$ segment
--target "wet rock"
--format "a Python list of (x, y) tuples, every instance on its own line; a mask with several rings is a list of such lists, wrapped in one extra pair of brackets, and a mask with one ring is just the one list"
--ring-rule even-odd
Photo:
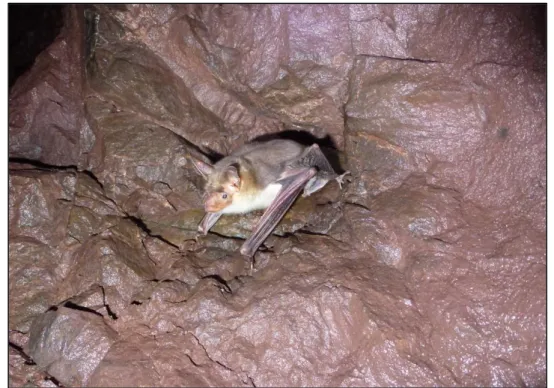
[(145, 283), (156, 278), (156, 272), (155, 265), (143, 249), (140, 229), (130, 221), (122, 220), (118, 225), (106, 233), (89, 239), (74, 252), (72, 265), (60, 286), (60, 298), (64, 300), (87, 291), (92, 287), (99, 285), (103, 287), (105, 294), (105, 299), (104, 303), (110, 306), (113, 312), (117, 315), (124, 313), (126, 306), (134, 300), (134, 296), (138, 293)]
[(27, 351), (39, 367), (46, 369), (50, 374), (54, 376), (64, 385), (87, 385), (91, 375), (117, 338), (117, 333), (108, 327), (103, 321), (102, 317), (93, 313), (60, 307), (55, 310), (48, 311), (34, 321), (30, 331), (30, 336)]
[(71, 209), (68, 228), (70, 236), (81, 242), (83, 242), (90, 237), (101, 233), (118, 223), (119, 219), (125, 215), (118, 207), (117, 204), (106, 196), (100, 183), (88, 174), (78, 173), (75, 190), (74, 205)]
[(70, 171), (40, 171), (24, 165), (12, 164), (9, 179), (9, 214), (10, 236), (9, 246), (10, 258), (9, 262), (10, 322), (10, 329), (27, 331), (32, 318), (43, 312), (58, 301), (56, 293), (57, 284), (63, 277), (63, 256), (70, 254), (74, 247), (67, 237), (68, 230), (67, 225), (73, 200), (76, 180), (75, 173)]
[(55, 246), (61, 243), (66, 236), (68, 220), (72, 204), (77, 176), (72, 172), (64, 172), (28, 170), (13, 170), (9, 177), (9, 208), (10, 236), (25, 236), (51, 246)]
[(36, 241), (19, 238), (12, 238), (9, 245), (10, 256), (9, 265), (9, 287), (10, 301), (9, 316), (11, 329), (27, 331), (33, 318), (47, 309), (56, 302), (55, 289), (60, 279), (55, 274), (55, 257), (47, 246)]
[(82, 40), (73, 38), (83, 34), (81, 18), (77, 7), (67, 7), (65, 11), (65, 22), (57, 39), (43, 52), (37, 56), (33, 68), (16, 82), (10, 90), (9, 123), (9, 157), (33, 160), (59, 166), (79, 165), (83, 163), (85, 154), (91, 150), (94, 142), (94, 136), (84, 116), (81, 72), (82, 68)]
[[(216, 386), (226, 384), (237, 386), (243, 385), (248, 382), (240, 380), (240, 374), (232, 371), (211, 359), (193, 335), (168, 333), (155, 338), (151, 336), (131, 336), (113, 346), (95, 371), (90, 381), (90, 386), (125, 386), (143, 384), (165, 386)], [(176, 364), (175, 360), (180, 360)]]
[[(59, 36), (10, 91), (10, 260), (10, 382), (41, 384), (45, 376), (66, 385), (99, 386), (266, 386), (273, 385), (436, 386), (546, 386), (546, 75), (544, 7), (521, 5), (153, 5), (104, 5), (68, 6), (67, 20)], [(237, 253), (262, 213), (222, 217), (207, 236), (199, 236), (196, 228), (202, 217), (202, 180), (187, 158), (192, 155), (214, 161), (248, 140), (276, 135), (336, 148), (331, 159), (338, 169), (352, 171), (343, 191), (333, 181), (317, 194), (297, 201), (252, 261)], [(92, 351), (79, 352), (80, 341)]]

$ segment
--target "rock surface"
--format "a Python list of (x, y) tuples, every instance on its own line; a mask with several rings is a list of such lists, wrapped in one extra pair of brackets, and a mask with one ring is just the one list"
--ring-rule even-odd
[[(518, 5), (227, 5), (107, 5), (66, 5), (61, 33), (10, 90), (9, 114), (9, 270), (10, 380), (12, 384), (110, 386), (546, 386), (546, 68), (545, 7)], [(202, 181), (188, 161), (188, 154), (224, 155), (246, 141), (277, 133), (334, 148), (334, 160), (353, 175), (342, 192), (334, 182), (312, 197), (299, 199), (256, 257), (255, 269), (237, 252), (260, 215), (223, 217), (210, 234), (196, 238), (196, 227), (202, 216)]]

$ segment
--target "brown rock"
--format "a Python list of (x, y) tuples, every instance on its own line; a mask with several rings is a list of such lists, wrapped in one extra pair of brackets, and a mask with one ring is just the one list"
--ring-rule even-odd
[(50, 374), (57, 377), (63, 385), (86, 385), (91, 375), (113, 343), (117, 338), (117, 334), (104, 323), (102, 317), (93, 313), (60, 307), (55, 310), (48, 311), (34, 321), (30, 331), (30, 336), (27, 351), (39, 367), (46, 369)]
[[(10, 382), (94, 386), (301, 386), (546, 386), (546, 45), (544, 7), (523, 5), (357, 5), (105, 4), (67, 7), (66, 22), (55, 42), (38, 57), (34, 67), (10, 89), (9, 270)], [(261, 215), (224, 216), (207, 236), (197, 236), (197, 226), (202, 216), (202, 180), (186, 158), (203, 153), (213, 161), (250, 139), (287, 130), (280, 135), (336, 147), (333, 160), (352, 173), (343, 191), (334, 182), (312, 197), (298, 200), (251, 263), (237, 252)]]
[(65, 24), (55, 42), (38, 56), (32, 69), (17, 81), (10, 90), (9, 119), (9, 157), (30, 159), (58, 166), (81, 165), (85, 154), (90, 151), (94, 142), (94, 136), (84, 117), (82, 85), (82, 40), (73, 37), (83, 35), (83, 26), (78, 7), (68, 7), (65, 11)]

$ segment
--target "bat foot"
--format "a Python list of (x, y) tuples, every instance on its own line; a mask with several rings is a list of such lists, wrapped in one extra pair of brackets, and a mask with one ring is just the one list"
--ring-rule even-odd
[(324, 173), (320, 172), (318, 176), (313, 177), (306, 185), (302, 194), (302, 197), (307, 197), (323, 188), (328, 182), (332, 180), (336, 180), (339, 185), (340, 189), (342, 189), (346, 175), (351, 175), (350, 171), (347, 171), (342, 174), (338, 176), (335, 174), (331, 174), (323, 172)]
[(342, 185), (344, 184), (344, 180), (346, 175), (351, 175), (350, 171), (347, 171), (337, 177), (335, 179), (339, 185), (340, 189), (342, 189)]

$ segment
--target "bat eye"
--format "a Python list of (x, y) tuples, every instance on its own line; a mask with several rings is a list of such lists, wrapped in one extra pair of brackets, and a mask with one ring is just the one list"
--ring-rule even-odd
[(228, 198), (228, 194), (227, 193), (223, 193), (222, 195), (222, 199), (227, 199)]

